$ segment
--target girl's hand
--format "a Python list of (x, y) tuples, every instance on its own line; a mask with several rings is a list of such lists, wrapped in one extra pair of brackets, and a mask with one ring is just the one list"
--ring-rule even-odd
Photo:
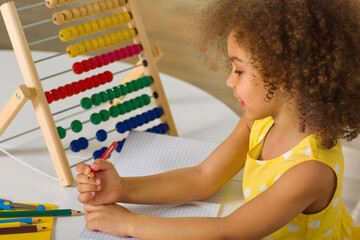
[(101, 205), (97, 206), (89, 205), (84, 205), (85, 218), (86, 222), (86, 227), (90, 230), (95, 231), (99, 231), (107, 233), (113, 235), (121, 237), (130, 237), (127, 233), (129, 228), (129, 224), (131, 217), (136, 215), (125, 208), (121, 206), (114, 204), (110, 204), (108, 205)]
[[(76, 166), (77, 171), (81, 174), (76, 175), (76, 180), (79, 184), (78, 183), (77, 189), (80, 194), (77, 199), (82, 203), (91, 205), (108, 204), (117, 202), (120, 199), (123, 180), (118, 173), (111, 162), (99, 159), (96, 159), (91, 166), (81, 163)], [(94, 178), (89, 179), (87, 175), (91, 173), (91, 169), (98, 171)]]

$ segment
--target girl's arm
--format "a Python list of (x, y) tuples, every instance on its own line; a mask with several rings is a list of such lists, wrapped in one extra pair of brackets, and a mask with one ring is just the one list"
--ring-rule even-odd
[(204, 239), (208, 240), (213, 239), (244, 239), (249, 240), (262, 238), (274, 232), (287, 224), (296, 216), (302, 212), (311, 205), (320, 199), (329, 198), (323, 208), (325, 208), (332, 198), (336, 184), (336, 177), (334, 172), (326, 165), (317, 161), (308, 161), (295, 166), (282, 175), (274, 184), (261, 194), (239, 208), (227, 217), (219, 218), (163, 218), (144, 215), (139, 215), (131, 213), (121, 206), (114, 205), (92, 206), (85, 206), (85, 218), (87, 222), (87, 227), (91, 230), (98, 230), (123, 237), (128, 236), (134, 237), (145, 240), (150, 239), (154, 239), (158, 240), (165, 239), (195, 239), (199, 240)]
[(93, 170), (100, 170), (94, 179), (88, 179), (87, 175), (90, 171), (90, 166), (83, 164), (78, 164), (77, 169), (80, 173), (77, 177), (78, 184), (78, 190), (80, 194), (78, 198), (80, 202), (93, 205), (117, 202), (139, 203), (150, 204), (166, 204), (187, 202), (206, 198), (210, 196), (243, 168), (245, 161), (248, 148), (250, 131), (249, 124), (246, 117), (242, 117), (235, 129), (227, 139), (206, 159), (199, 165), (192, 167), (179, 169), (155, 175), (142, 177), (128, 177), (124, 178), (117, 176), (116, 171), (110, 162), (96, 160), (92, 166)]

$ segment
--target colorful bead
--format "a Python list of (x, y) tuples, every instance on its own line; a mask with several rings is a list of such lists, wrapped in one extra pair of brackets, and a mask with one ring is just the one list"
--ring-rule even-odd
[(90, 71), (91, 67), (91, 64), (89, 60), (83, 60), (82, 62), (81, 60), (82, 67), (83, 65), (84, 72), (86, 72)]
[(107, 138), (107, 134), (105, 130), (100, 129), (100, 131), (99, 129), (96, 133), (96, 139), (101, 142), (105, 141)]
[(132, 123), (132, 125), (133, 129), (137, 128), (139, 126), (139, 122), (137, 118), (135, 117), (131, 117), (130, 120)]
[(57, 25), (59, 25), (63, 24), (65, 20), (65, 16), (60, 12), (56, 12), (52, 15), (53, 21), (53, 23)]
[(140, 96), (144, 99), (145, 102), (145, 105), (148, 105), (151, 101), (150, 97), (148, 95), (144, 94)]
[(51, 92), (46, 91), (45, 94), (48, 104), (51, 104), (54, 100), (53, 96)]
[(90, 58), (88, 59), (91, 65), (91, 69), (93, 69), (97, 68), (98, 64), (97, 66), (97, 62), (95, 58)]
[(122, 95), (124, 95), (128, 94), (128, 91), (126, 86), (122, 84), (123, 85), (119, 85)]
[(92, 78), (85, 78), (87, 79), (83, 79), (86, 81), (87, 85), (87, 89), (89, 90), (93, 88), (94, 86), (94, 84)]
[(121, 116), (122, 115), (126, 113), (127, 111), (127, 109), (125, 105), (124, 104), (121, 104), (117, 105), (117, 106), (119, 110)]
[(101, 104), (102, 103), (102, 99), (100, 95), (101, 94), (95, 94), (91, 96), (92, 104), (93, 102), (94, 106), (97, 106)]
[(101, 122), (102, 121), (104, 122), (109, 120), (110, 116), (109, 112), (106, 110), (101, 110), (99, 113), (101, 118)]
[(126, 126), (126, 131), (130, 131), (134, 128), (133, 127), (131, 120), (128, 119), (124, 121), (124, 122)]
[(78, 82), (74, 82), (70, 84), (74, 87), (74, 92), (75, 94), (79, 94), (81, 91), (81, 87), (79, 83)]
[(66, 130), (62, 127), (58, 126), (60, 127), (57, 127), (57, 129), (60, 139), (64, 139), (66, 136)]
[(90, 117), (91, 123), (95, 125), (97, 125), (101, 122), (101, 118), (100, 114), (96, 113), (93, 113)]
[(110, 62), (110, 57), (106, 54), (102, 54), (101, 57), (103, 59), (104, 65), (108, 65)]
[(73, 72), (76, 74), (82, 74), (84, 72), (84, 68), (83, 64), (82, 64), (79, 62), (75, 62), (72, 67), (73, 68)]
[(81, 142), (77, 140), (73, 140), (70, 144), (70, 149), (74, 152), (78, 152), (80, 151), (82, 147)]
[(60, 99), (65, 99), (66, 98), (68, 93), (67, 92), (66, 88), (62, 86), (58, 88), (58, 89), (60, 93)]
[(103, 66), (104, 64), (104, 62), (101, 56), (96, 56), (95, 58), (97, 62), (97, 65), (99, 68)]
[(126, 88), (127, 86), (128, 93), (132, 93), (134, 91), (134, 87), (132, 82), (127, 82), (129, 83), (125, 83)]
[(70, 84), (66, 84), (65, 87), (67, 91), (67, 97), (70, 97), (74, 95), (75, 94), (75, 90), (73, 86)]
[(79, 83), (81, 88), (81, 92), (83, 92), (87, 90), (88, 89), (87, 84), (85, 80), (80, 80), (78, 81)]
[(123, 122), (118, 122), (116, 125), (116, 129), (118, 133), (123, 134), (121, 133), (125, 133), (127, 128), (125, 123)]
[(106, 75), (102, 73), (103, 74), (100, 74), (98, 75), (100, 80), (100, 82), (102, 85), (106, 83), (107, 81), (107, 76)]
[(160, 118), (163, 114), (163, 110), (160, 108), (154, 108), (153, 110), (155, 113), (157, 118)]
[(94, 151), (93, 155), (94, 159), (98, 159), (101, 158), (102, 154), (102, 151), (101, 150), (97, 150), (95, 151)]
[(69, 27), (68, 29), (71, 33), (71, 39), (77, 38), (79, 36), (79, 32), (77, 28), (74, 26)]
[(144, 76), (143, 78), (145, 81), (147, 87), (148, 87), (152, 84), (153, 80), (152, 77), (148, 76)]
[(83, 150), (88, 149), (86, 148), (90, 145), (89, 144), (88, 140), (84, 137), (80, 137), (78, 140), (81, 144), (81, 149)]
[(81, 100), (81, 107), (86, 110), (91, 108), (93, 103), (92, 104), (92, 100), (90, 98), (86, 97), (82, 99)]
[(74, 45), (69, 45), (66, 49), (66, 51), (68, 55), (69, 56), (73, 58), (79, 55), (79, 49)]
[(60, 39), (61, 40), (65, 42), (70, 41), (68, 40), (72, 39), (72, 32), (67, 28), (63, 29), (62, 29), (59, 31)]
[(104, 73), (106, 76), (108, 84), (109, 83), (113, 80), (113, 74), (109, 71), (105, 71)]
[(108, 94), (105, 92), (103, 91), (99, 93), (101, 97), (102, 102), (104, 103), (108, 101), (109, 99)]
[(109, 101), (112, 101), (115, 97), (115, 92), (111, 89), (107, 89), (106, 92), (107, 92)]
[(121, 91), (119, 87), (115, 86), (114, 88), (113, 86), (114, 95), (115, 93), (115, 98), (119, 98), (121, 95)]
[(73, 132), (77, 133), (81, 131), (83, 127), (82, 123), (78, 120), (75, 120), (71, 122), (71, 125), (70, 125)]
[(93, 81), (94, 85), (94, 87), (97, 87), (101, 85), (100, 77), (96, 75), (95, 75), (91, 77)]
[(130, 99), (132, 100), (128, 100), (130, 101), (132, 105), (134, 110), (138, 109), (139, 108), (139, 104), (137, 100), (135, 99)]
[(118, 145), (115, 150), (115, 151), (120, 152), (121, 152), (123, 146), (125, 141), (125, 139), (121, 141), (116, 142), (118, 143)]

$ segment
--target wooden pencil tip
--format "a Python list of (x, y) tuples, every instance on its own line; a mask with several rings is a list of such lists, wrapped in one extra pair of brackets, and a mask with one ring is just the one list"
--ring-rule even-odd
[(80, 211), (75, 210), (71, 210), (72, 214), (70, 215), (75, 216), (81, 215), (84, 214)]

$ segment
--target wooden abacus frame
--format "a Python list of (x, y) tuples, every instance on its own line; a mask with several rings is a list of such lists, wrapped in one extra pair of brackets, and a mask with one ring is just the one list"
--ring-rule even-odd
[[(57, 175), (62, 186), (67, 186), (72, 184), (74, 180), (68, 161), (53, 118), (36, 68), (30, 50), (29, 45), (26, 39), (14, 2), (9, 2), (4, 4), (0, 7), (9, 36), (26, 85), (21, 85), (15, 92), (0, 113), (0, 137), (28, 99), (31, 100), (42, 132), (51, 158)], [(137, 4), (135, 0), (128, 0), (123, 9), (132, 13), (132, 19), (129, 25), (137, 29), (137, 34), (133, 41), (136, 43), (141, 43), (143, 53), (139, 60), (146, 59), (148, 65), (144, 70), (144, 74), (152, 76), (154, 82), (150, 87), (151, 91), (157, 93), (159, 97), (154, 100), (156, 106), (162, 108), (164, 113), (160, 119), (160, 121), (167, 124), (169, 128), (168, 134), (175, 136), (178, 135), (175, 125), (167, 100), (154, 59), (149, 41), (145, 31), (141, 17), (139, 13)]]

